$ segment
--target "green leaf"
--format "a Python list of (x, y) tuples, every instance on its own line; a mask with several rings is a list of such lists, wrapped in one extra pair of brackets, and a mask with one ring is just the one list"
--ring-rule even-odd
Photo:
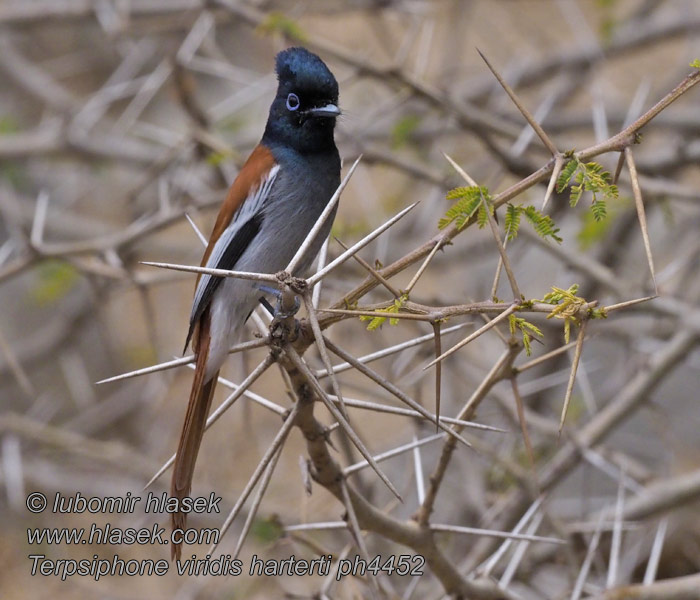
[[(360, 321), (370, 321), (367, 327), (367, 331), (373, 331), (381, 327), (387, 319), (387, 317), (383, 317), (366, 315), (360, 315)], [(381, 312), (389, 314), (398, 314), (408, 298), (405, 294), (394, 300), (393, 305), (383, 309), (377, 309), (377, 312)], [(396, 318), (389, 318), (390, 325), (393, 326), (398, 325), (400, 319)]]
[(596, 221), (601, 221), (605, 219), (607, 215), (607, 209), (605, 201), (601, 200), (597, 200), (592, 203), (591, 211)]
[(511, 241), (517, 237), (520, 225), (520, 219), (522, 211), (522, 208), (508, 203), (506, 207), (505, 222), (505, 229), (508, 241)]
[(563, 167), (557, 180), (556, 191), (559, 193), (563, 192), (569, 183), (573, 175), (576, 171), (578, 167), (577, 161), (572, 159)]
[(543, 297), (542, 302), (553, 304), (558, 304), (566, 297), (574, 297), (577, 293), (579, 288), (579, 284), (573, 284), (566, 290), (556, 287), (552, 287), (552, 291), (548, 293)]
[(538, 327), (531, 323), (527, 321), (523, 320), (522, 324), (521, 329), (526, 329), (530, 332), (540, 337), (544, 337), (544, 335), (540, 329)]
[(618, 199), (619, 193), (617, 186), (611, 183), (612, 178), (609, 172), (605, 171), (599, 163), (593, 162), (583, 163), (574, 155), (562, 171), (562, 175), (558, 178), (557, 191), (563, 192), (566, 186), (570, 184), (570, 206), (575, 207), (585, 191), (592, 192), (592, 202), (591, 209), (596, 220), (603, 220), (607, 214), (607, 208), (606, 201)]
[(564, 332), (565, 342), (568, 343), (570, 339), (571, 324), (580, 325), (580, 320), (578, 316), (580, 310), (586, 303), (585, 299), (576, 295), (579, 288), (578, 284), (573, 284), (566, 290), (553, 286), (551, 291), (544, 296), (542, 301), (551, 304), (556, 305), (547, 316), (546, 319), (556, 318), (564, 320)]
[(482, 200), (482, 197), (489, 198), (487, 188), (483, 187), (474, 186), (472, 187), (459, 187), (449, 191), (445, 197), (449, 200), (458, 200), (446, 212), (444, 217), (439, 220), (438, 227), (442, 230), (453, 222), (460, 230), (467, 222), (478, 210)]
[(511, 335), (515, 335), (516, 329), (520, 331), (522, 336), (523, 345), (527, 355), (530, 356), (531, 352), (531, 342), (533, 335), (540, 337), (544, 336), (538, 327), (522, 318), (511, 314), (509, 317), (509, 326)]
[(516, 325), (517, 319), (517, 318), (514, 314), (510, 314), (512, 315), (509, 315), (509, 325), (510, 333), (511, 335), (515, 335), (517, 324)]
[(482, 202), (479, 206), (477, 216), (477, 224), (479, 228), (483, 228), (487, 224), (488, 220), (488, 210), (492, 211), (492, 208), (490, 207), (487, 209), (487, 205)]
[(689, 66), (695, 68), (700, 69), (700, 59), (696, 59), (692, 61)]
[(362, 315), (359, 317), (361, 321), (370, 321), (366, 329), (369, 331), (373, 331), (381, 327), (386, 320), (386, 317), (374, 317), (367, 315)]
[(472, 187), (457, 187), (447, 192), (446, 197), (447, 200), (454, 200), (461, 199), (467, 197), (471, 197), (476, 190), (476, 188)]
[(559, 243), (562, 243), (562, 238), (558, 236), (559, 230), (551, 217), (540, 212), (533, 206), (530, 206), (523, 208), (523, 213), (528, 221), (530, 222), (539, 236), (543, 238), (550, 238)]

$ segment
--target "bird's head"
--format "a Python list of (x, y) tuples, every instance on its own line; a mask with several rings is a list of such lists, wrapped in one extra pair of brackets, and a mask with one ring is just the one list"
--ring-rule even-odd
[(303, 153), (321, 152), (334, 145), (333, 134), (336, 118), (341, 114), (338, 105), (338, 85), (336, 79), (322, 60), (316, 55), (301, 47), (295, 47), (280, 52), (276, 59), (276, 71), (279, 83), (277, 93), (271, 107), (264, 139), (269, 142), (287, 145)]

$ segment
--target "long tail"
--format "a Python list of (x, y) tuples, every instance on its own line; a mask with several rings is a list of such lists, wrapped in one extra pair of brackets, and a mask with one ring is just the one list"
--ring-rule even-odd
[[(194, 379), (190, 394), (188, 406), (176, 455), (171, 485), (171, 497), (176, 497), (180, 501), (189, 495), (191, 487), (196, 460), (203, 436), (205, 427), (218, 377), (218, 370), (209, 381), (205, 381), (205, 374), (211, 339), (210, 325), (211, 321), (208, 309), (200, 320), (199, 329), (197, 338), (196, 365)], [(171, 516), (172, 529), (185, 529), (187, 514), (182, 512), (174, 512)], [(179, 559), (181, 555), (181, 546), (171, 542), (171, 559)]]

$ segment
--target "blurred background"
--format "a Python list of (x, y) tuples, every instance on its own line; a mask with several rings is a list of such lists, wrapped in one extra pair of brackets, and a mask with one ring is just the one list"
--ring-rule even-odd
[[(0, 515), (0, 597), (5, 598), (239, 598), (314, 597), (324, 578), (195, 577), (57, 578), (30, 575), (29, 553), (44, 553), (50, 558), (168, 558), (167, 546), (29, 546), (26, 527), (145, 526), (166, 522), (166, 515), (31, 515), (24, 506), (27, 493), (102, 496), (136, 495), (176, 447), (191, 381), (188, 367), (98, 386), (95, 381), (180, 356), (188, 321), (195, 276), (143, 266), (139, 260), (199, 264), (203, 249), (185, 214), (207, 235), (226, 189), (262, 133), (276, 84), (272, 63), (277, 50), (303, 44), (323, 57), (340, 82), (342, 114), (335, 137), (346, 166), (362, 152), (363, 159), (342, 198), (332, 235), (348, 245), (412, 202), (421, 201), (411, 214), (359, 254), (369, 263), (389, 264), (437, 234), (437, 222), (451, 204), (444, 195), (462, 181), (442, 155), (447, 153), (481, 184), (498, 193), (544, 165), (550, 156), (475, 51), (485, 52), (562, 151), (586, 147), (621, 130), (677, 85), (700, 55), (700, 4), (691, 0), (310, 0), (171, 0), (7, 0), (0, 5)], [(572, 358), (565, 353), (519, 377), (539, 471), (578, 430), (627, 393), (640, 401), (550, 489), (543, 532), (572, 537), (566, 553), (534, 543), (513, 578), (512, 589), (526, 598), (569, 598), (599, 512), (615, 506), (620, 478), (631, 503), (661, 481), (670, 498), (628, 515), (615, 585), (642, 581), (655, 539), (664, 540), (655, 578), (679, 577), (700, 572), (700, 461), (699, 368), (700, 91), (693, 89), (647, 125), (636, 150), (660, 297), (591, 324), (562, 441), (556, 430)], [(572, 209), (566, 195), (555, 194), (548, 209), (565, 239), (561, 245), (540, 241), (526, 225), (508, 249), (524, 297), (541, 299), (552, 286), (580, 285), (579, 294), (604, 306), (654, 293), (627, 174), (623, 171), (619, 200), (609, 205), (607, 221), (595, 222), (587, 195)], [(520, 484), (513, 473), (532, 478), (508, 382), (496, 386), (477, 413), (478, 421), (510, 429), (509, 434), (479, 433), (480, 454), (458, 449), (435, 506), (435, 521), (477, 527), (495, 522), (503, 500)], [(346, 531), (280, 536), (280, 525), (342, 519), (344, 508), (319, 485), (307, 496), (298, 464), (305, 451), (299, 432), (292, 431), (241, 556), (247, 566), (253, 552), (270, 559), (341, 552), (350, 539)], [(279, 417), (244, 399), (207, 433), (200, 453), (193, 495), (219, 494), (228, 512), (279, 427)], [(489, 299), (498, 256), (490, 231), (469, 228), (437, 255), (410, 297), (427, 305), (447, 305)], [(443, 370), (442, 414), (454, 416), (503, 351), (493, 331), (449, 358)], [(379, 371), (432, 410), (435, 398), (432, 372), (421, 370), (434, 354), (430, 342), (375, 364)], [(357, 356), (433, 331), (427, 324), (405, 321), (370, 333), (359, 319), (346, 319), (328, 333)], [(379, 453), (433, 432), (432, 427), (400, 417), (355, 411), (351, 414), (371, 451)], [(407, 519), (417, 507), (414, 459), (405, 454), (384, 464), (406, 500), (398, 507), (374, 474), (363, 472), (358, 484), (376, 506)], [(324, 283), (321, 306), (331, 305), (367, 277), (363, 267), (351, 260)], [(446, 534), (443, 547), (467, 573), (478, 564), (477, 538)], [(428, 572), (416, 582), (394, 577), (397, 597), (440, 597), (442, 585)], [(583, 595), (605, 589), (611, 536), (605, 531)], [(391, 403), (370, 381), (351, 371), (340, 379), (348, 397)], [(272, 368), (252, 389), (286, 407), (290, 403), (278, 370)], [(545, 333), (532, 358), (563, 345), (561, 321), (532, 318)], [(230, 358), (222, 375), (238, 383), (265, 354), (260, 350)], [(359, 598), (367, 588), (350, 578), (326, 591), (330, 598)], [(440, 453), (440, 442), (422, 447), (422, 473), (427, 480)], [(406, 553), (406, 549), (370, 534), (370, 554)], [(528, 190), (515, 201), (541, 206), (547, 182)], [(224, 513), (192, 518), (197, 527), (220, 527)], [(231, 553), (242, 517), (220, 546)], [(477, 316), (449, 321), (472, 330), (482, 323)], [(605, 169), (614, 173), (618, 154), (598, 157)], [(361, 303), (391, 299), (380, 286)], [(391, 280), (398, 287), (407, 285), (417, 266)], [(358, 458), (341, 446), (337, 457), (345, 465)], [(446, 334), (444, 349), (465, 336)], [(331, 239), (329, 254), (336, 257), (343, 249)], [(167, 490), (168, 474), (152, 489)], [(510, 297), (503, 278), (497, 295)]]

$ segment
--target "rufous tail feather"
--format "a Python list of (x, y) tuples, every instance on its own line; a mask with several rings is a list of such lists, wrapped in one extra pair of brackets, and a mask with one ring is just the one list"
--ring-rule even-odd
[[(209, 311), (207, 310), (200, 319), (200, 325), (196, 341), (196, 364), (195, 373), (186, 414), (174, 464), (170, 495), (180, 502), (190, 494), (196, 460), (203, 436), (205, 427), (218, 377), (218, 370), (209, 381), (205, 381), (206, 364), (208, 359), (211, 336)], [(177, 529), (184, 529), (186, 525), (187, 514), (179, 511), (171, 514), (171, 522), (173, 531)], [(171, 559), (179, 559), (181, 555), (181, 545), (171, 541)]]

